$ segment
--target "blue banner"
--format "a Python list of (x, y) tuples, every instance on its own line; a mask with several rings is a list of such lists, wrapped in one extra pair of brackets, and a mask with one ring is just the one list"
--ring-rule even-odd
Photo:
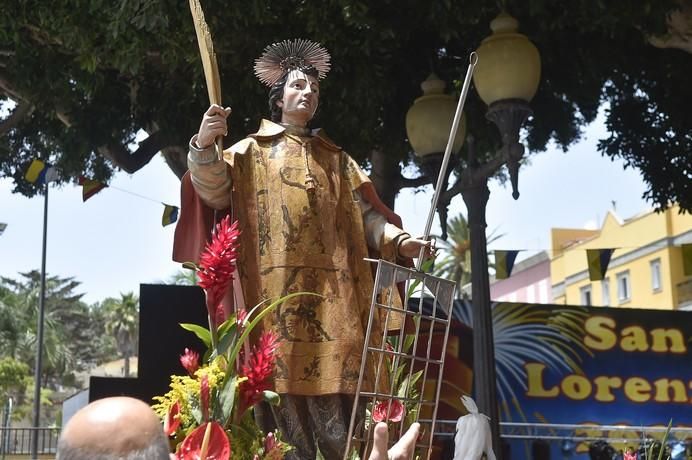
[[(616, 452), (631, 446), (636, 450), (644, 436), (663, 437), (646, 430), (652, 427), (666, 427), (671, 420), (673, 427), (692, 428), (692, 312), (684, 311), (503, 303), (493, 305), (493, 316), (498, 394), (502, 422), (549, 424), (627, 425), (635, 429), (627, 433), (614, 429), (566, 428), (540, 432), (556, 438), (550, 441), (551, 458), (587, 458), (589, 442), (567, 441), (572, 437), (609, 438)], [(511, 442), (511, 460), (531, 458), (531, 439)], [(453, 315), (456, 320), (467, 325), (472, 325), (472, 308), (468, 302), (456, 301)], [(683, 433), (672, 433), (669, 439), (686, 439)], [(525, 429), (514, 429), (515, 433), (532, 434)], [(632, 441), (615, 442), (616, 437)], [(503, 432), (513, 431), (505, 426)]]

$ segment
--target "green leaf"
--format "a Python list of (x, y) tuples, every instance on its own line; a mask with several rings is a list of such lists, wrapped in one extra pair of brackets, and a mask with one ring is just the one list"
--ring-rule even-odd
[(194, 270), (195, 271), (199, 271), (199, 268), (195, 263), (191, 262), (184, 262), (183, 264), (182, 262), (182, 267), (186, 269)]
[(280, 397), (278, 393), (269, 390), (265, 390), (264, 392), (263, 390), (263, 400), (273, 406), (278, 406), (280, 403)]
[(236, 315), (232, 315), (217, 328), (219, 339), (232, 327), (236, 325), (237, 325), (236, 319)]
[(216, 357), (224, 354), (235, 344), (237, 337), (237, 327), (232, 327), (227, 333), (220, 337), (219, 336), (217, 347), (210, 355), (210, 359), (214, 359)]
[(410, 351), (411, 347), (415, 340), (416, 336), (412, 334), (409, 334), (405, 337), (402, 349), (402, 353), (407, 353)]
[(415, 386), (418, 381), (422, 375), (423, 370), (419, 371), (405, 377), (398, 389), (397, 393), (397, 397), (405, 398), (412, 397), (413, 392), (416, 390)]
[(219, 393), (219, 404), (221, 411), (222, 426), (226, 426), (231, 417), (235, 399), (237, 386), (238, 386), (238, 376), (232, 376), (226, 380), (222, 389)]
[(196, 324), (188, 323), (180, 323), (180, 326), (184, 329), (192, 332), (205, 344), (207, 348), (211, 347), (211, 334), (209, 330), (203, 327)]
[(349, 455), (348, 460), (360, 460), (360, 458), (359, 453), (358, 453), (356, 448), (354, 446), (351, 451)]
[(407, 367), (406, 363), (404, 363), (399, 365), (394, 374), (393, 378), (393, 382), (394, 384), (398, 384), (401, 380), (401, 378), (402, 374), (406, 371)]
[[(431, 258), (424, 261), (422, 265), (420, 271), (423, 273), (431, 273), (434, 266), (434, 262), (435, 260)], [(421, 280), (417, 279), (410, 283), (407, 292), (407, 298), (412, 297), (415, 292), (417, 288), (421, 283)]]

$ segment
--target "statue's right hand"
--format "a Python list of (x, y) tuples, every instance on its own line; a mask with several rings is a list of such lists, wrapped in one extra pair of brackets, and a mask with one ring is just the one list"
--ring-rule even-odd
[(227, 118), (231, 112), (231, 108), (229, 107), (224, 108), (216, 104), (212, 104), (203, 116), (197, 136), (196, 143), (198, 147), (203, 149), (213, 144), (215, 140), (218, 136), (223, 136), (227, 135)]

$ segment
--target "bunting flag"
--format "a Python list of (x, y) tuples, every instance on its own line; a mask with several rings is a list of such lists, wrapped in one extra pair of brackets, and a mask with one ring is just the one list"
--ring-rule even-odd
[(79, 176), (78, 182), (82, 187), (83, 202), (87, 201), (90, 198), (106, 187), (109, 186), (97, 180), (89, 179), (83, 176)]
[(603, 280), (607, 271), (610, 260), (615, 248), (610, 248), (608, 249), (587, 249), (587, 259), (590, 281), (596, 281)]
[(519, 250), (494, 250), (495, 258), (495, 271), (496, 269), (495, 278), (498, 279), (505, 279), (510, 277), (514, 264), (516, 258)]
[(1, 236), (4, 232), (7, 226), (7, 224), (5, 223), (0, 223), (0, 234)]
[(162, 226), (166, 226), (176, 222), (178, 218), (179, 208), (175, 206), (169, 205), (162, 203), (165, 206), (162, 218)]
[(683, 272), (685, 276), (692, 276), (692, 244), (682, 244), (681, 247), (682, 251), (683, 267)]
[(55, 181), (57, 178), (57, 170), (51, 165), (41, 160), (34, 159), (25, 173), (25, 179), (32, 183), (42, 184), (48, 182)]

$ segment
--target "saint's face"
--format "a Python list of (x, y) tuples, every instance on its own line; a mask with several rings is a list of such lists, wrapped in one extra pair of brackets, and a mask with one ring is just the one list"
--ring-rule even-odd
[(298, 70), (290, 71), (284, 88), (283, 98), (276, 103), (282, 110), (282, 123), (286, 123), (301, 126), (305, 126), (313, 117), (318, 106), (319, 100), (319, 82), (316, 78)]

